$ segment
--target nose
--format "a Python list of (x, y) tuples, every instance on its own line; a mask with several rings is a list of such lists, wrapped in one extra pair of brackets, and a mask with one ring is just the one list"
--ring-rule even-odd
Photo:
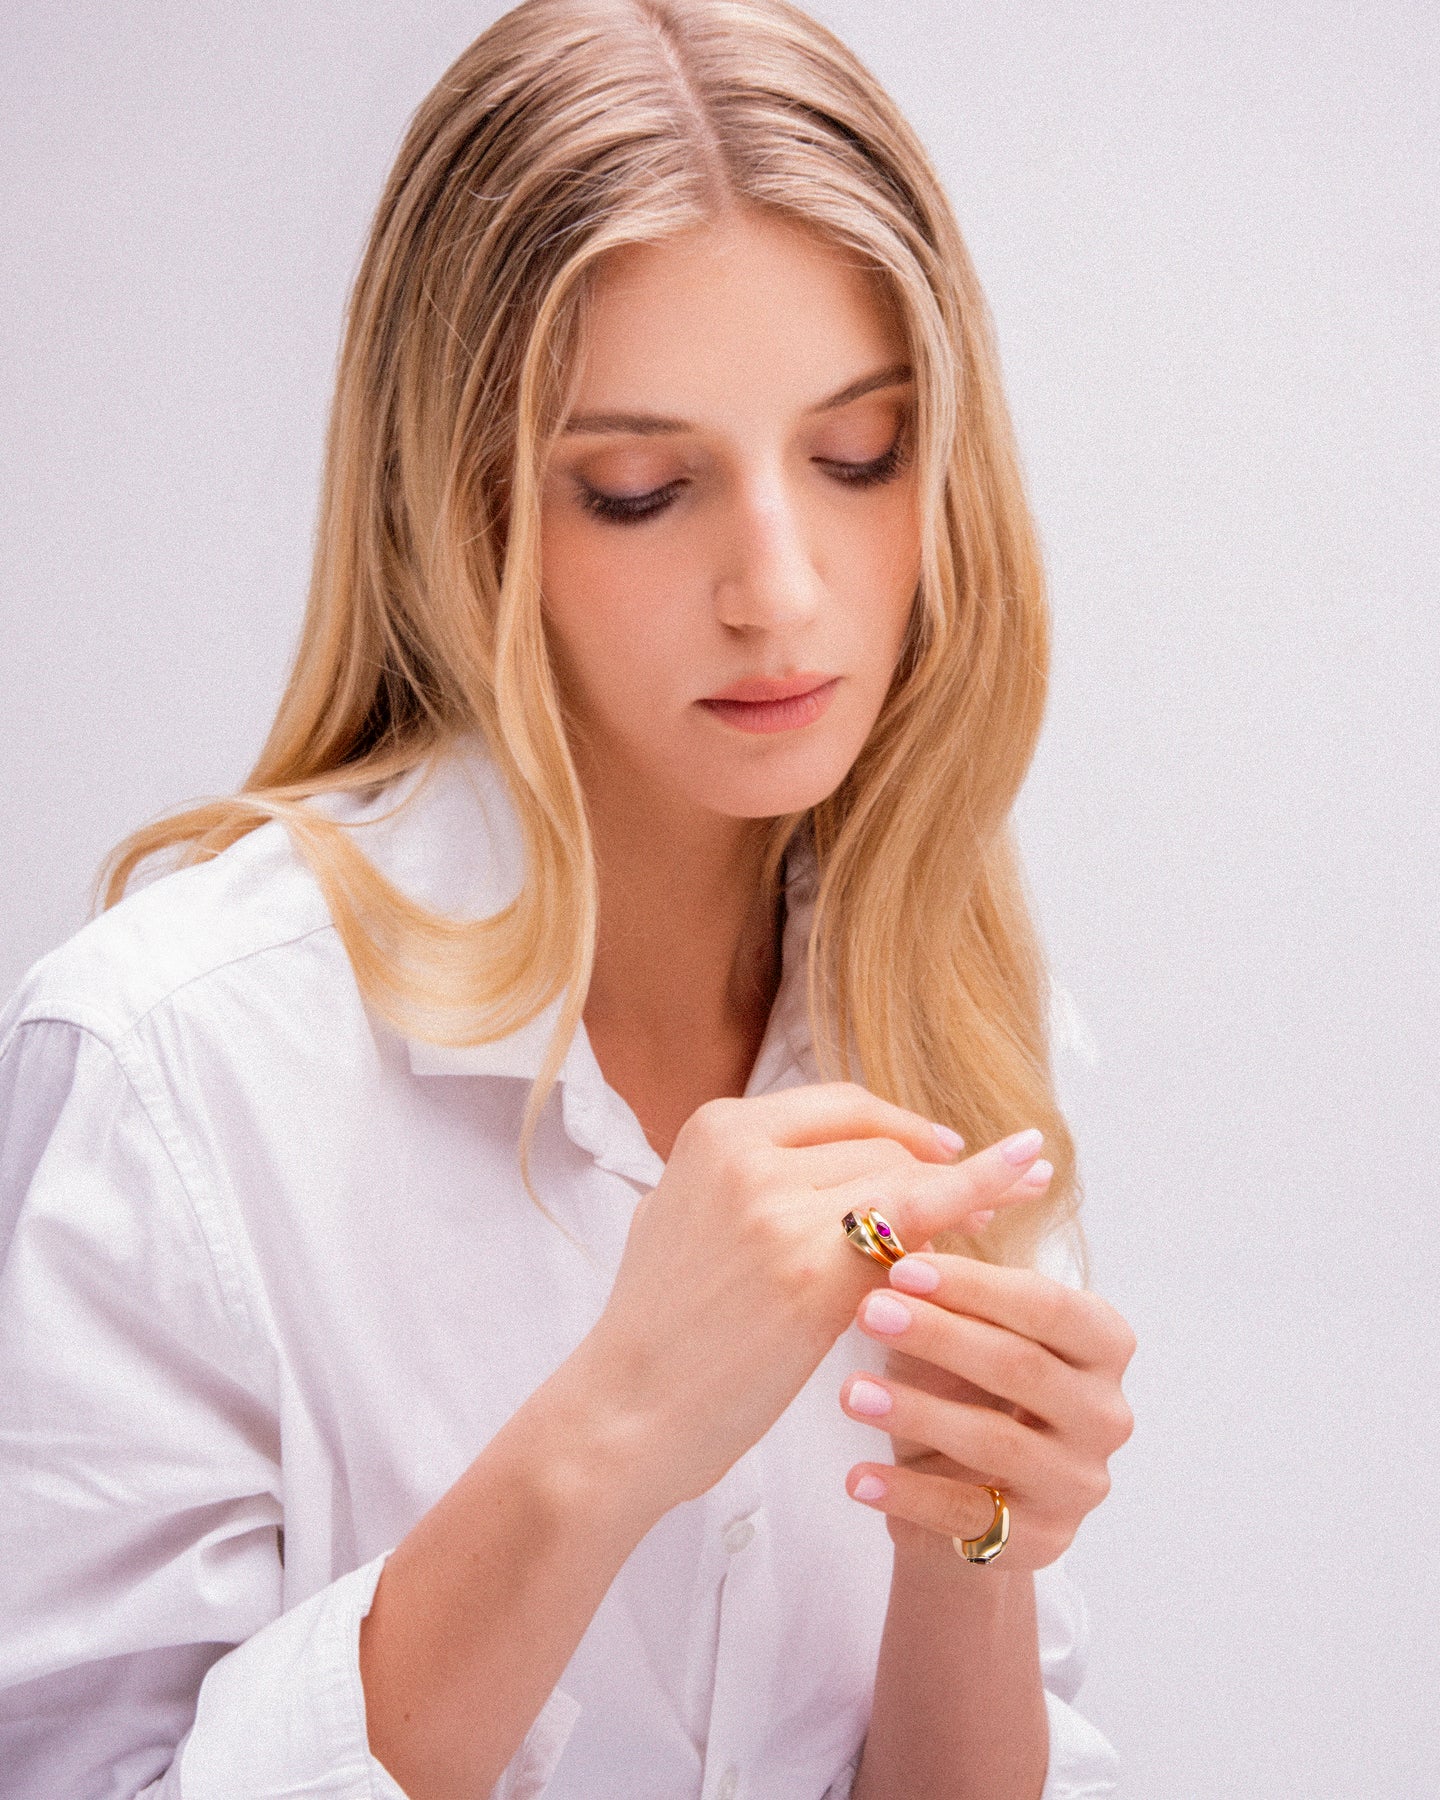
[(814, 561), (798, 497), (789, 490), (780, 474), (753, 477), (737, 487), (726, 534), (725, 557), (714, 588), (715, 614), (720, 623), (734, 631), (752, 633), (792, 630), (815, 616), (822, 601), (822, 581)]

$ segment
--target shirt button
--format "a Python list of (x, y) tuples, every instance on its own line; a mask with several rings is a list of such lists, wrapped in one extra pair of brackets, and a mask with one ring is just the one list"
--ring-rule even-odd
[[(751, 1542), (755, 1533), (755, 1526), (746, 1519), (733, 1523), (727, 1527), (723, 1535), (723, 1547), (732, 1555), (744, 1550)], [(722, 1800), (729, 1800), (734, 1792), (734, 1784), (737, 1779), (732, 1771), (727, 1772), (726, 1780), (731, 1781), (731, 1785), (727, 1790), (723, 1785), (719, 1793)]]
[(732, 1766), (725, 1771), (715, 1790), (715, 1800), (733, 1800), (737, 1792), (739, 1783), (738, 1771)]

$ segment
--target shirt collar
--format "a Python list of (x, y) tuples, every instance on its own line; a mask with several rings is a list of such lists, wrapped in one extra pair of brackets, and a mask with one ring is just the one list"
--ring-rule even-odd
[[(325, 806), (330, 815), (355, 829), (360, 846), (381, 871), (417, 902), (454, 917), (480, 917), (499, 911), (519, 894), (524, 872), (523, 842), (518, 816), (499, 769), (480, 741), (468, 737), (438, 752), (420, 768), (378, 791), (332, 797)], [(805, 988), (805, 962), (818, 882), (813, 850), (804, 844), (790, 851), (785, 868), (786, 905), (781, 981), (746, 1093), (761, 1093), (800, 1078), (816, 1079)], [(527, 1024), (491, 1043), (451, 1046), (405, 1037), (411, 1072), (423, 1076), (493, 1076), (535, 1080), (562, 1007), (558, 998)], [(582, 1021), (559, 1070), (559, 1082), (590, 1088), (600, 1073)]]

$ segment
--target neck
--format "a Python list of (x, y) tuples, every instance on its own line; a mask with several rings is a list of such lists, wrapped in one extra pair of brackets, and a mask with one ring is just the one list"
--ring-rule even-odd
[(608, 1082), (629, 1102), (654, 1146), (666, 1156), (682, 1121), (705, 1099), (744, 1092), (779, 983), (781, 966), (777, 908), (762, 890), (763, 826), (648, 797), (643, 802), (593, 783), (586, 790), (599, 885), (599, 920), (594, 967), (584, 1012), (586, 1030)]
[(670, 1054), (691, 1039), (760, 1039), (779, 983), (779, 937), (777, 912), (759, 887), (764, 834), (756, 821), (703, 814), (683, 805), (628, 805), (596, 789), (587, 793), (599, 884), (599, 928), (584, 1021), (625, 1032)]

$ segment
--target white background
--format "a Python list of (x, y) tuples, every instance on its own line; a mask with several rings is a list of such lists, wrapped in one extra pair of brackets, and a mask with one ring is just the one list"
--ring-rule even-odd
[[(828, 0), (817, 8), (891, 87), (937, 156), (991, 297), (1053, 583), (1058, 639), (1052, 713), (1021, 818), (1038, 908), (1097, 1054), (1067, 1059), (1063, 1081), (1084, 1156), (1097, 1284), (1132, 1318), (1142, 1343), (1129, 1384), (1140, 1425), (1075, 1553), (1098, 1639), (1083, 1704), (1122, 1749), (1131, 1800), (1417, 1800), (1440, 1791), (1437, 1368), (1436, 828), (1436, 9), (1407, 4), (881, 4)], [(494, 10), (439, 1), (10, 3), (3, 63), (0, 696), (6, 727), (0, 874), (0, 987), (80, 923), (98, 856), (138, 820), (242, 778), (273, 711), (302, 606), (321, 437), (344, 297), (367, 219), (409, 111)]]

